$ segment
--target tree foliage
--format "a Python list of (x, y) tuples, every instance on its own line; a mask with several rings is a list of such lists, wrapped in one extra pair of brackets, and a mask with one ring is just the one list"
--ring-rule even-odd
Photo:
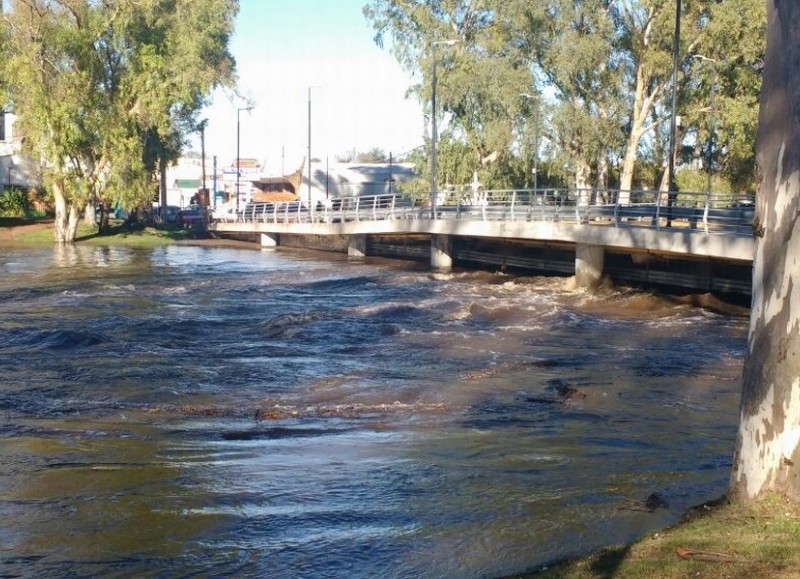
[(104, 0), (13, 0), (3, 22), (6, 41), (2, 75), (7, 80), (9, 97), (16, 110), (26, 152), (43, 163), (45, 183), (56, 201), (56, 241), (68, 242), (74, 239), (79, 214), (91, 199), (132, 210), (151, 198), (156, 168), (176, 158), (183, 145), (183, 136), (196, 125), (196, 117), (213, 87), (233, 82), (235, 64), (227, 49), (238, 4), (235, 0)]
[[(654, 187), (664, 170), (653, 173), (652, 168), (667, 166), (676, 8), (675, 0), (392, 0), (371, 0), (364, 10), (380, 45), (388, 45), (402, 64), (420, 80), (411, 90), (430, 109), (433, 67), (436, 62), (439, 111), (450, 135), (466, 144), (472, 152), (473, 171), (478, 171), (489, 187), (500, 186), (503, 179), (512, 178), (517, 186), (531, 181), (518, 167), (537, 155), (568, 166), (576, 186)], [(758, 63), (763, 60), (765, 19), (763, 0), (682, 0), (677, 113), (683, 120), (679, 135), (700, 154), (711, 146), (716, 180), (723, 179), (741, 189), (753, 188), (755, 106), (760, 84)], [(713, 127), (710, 122), (710, 72), (696, 54), (717, 62), (717, 97)], [(440, 163), (446, 163), (446, 151), (441, 151)], [(457, 40), (452, 47), (441, 42)]]

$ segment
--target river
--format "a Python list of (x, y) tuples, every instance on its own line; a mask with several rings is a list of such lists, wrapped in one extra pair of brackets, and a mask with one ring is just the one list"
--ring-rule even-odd
[[(302, 252), (178, 246), (151, 249), (81, 247), (0, 250), (0, 577), (499, 577), (631, 539), (676, 522), (685, 509), (724, 493), (731, 464), (747, 326), (747, 316), (703, 310), (686, 301), (619, 288), (594, 295), (569, 290), (563, 279), (469, 272), (435, 275), (414, 264), (380, 259), (355, 264), (340, 256)], [(653, 492), (660, 498), (653, 510), (642, 507)]]

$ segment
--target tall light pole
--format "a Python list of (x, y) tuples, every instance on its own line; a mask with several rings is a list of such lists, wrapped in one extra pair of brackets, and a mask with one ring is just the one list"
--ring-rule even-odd
[(676, 0), (676, 11), (673, 44), (673, 63), (672, 84), (670, 128), (668, 159), (668, 212), (667, 227), (671, 226), (672, 215), (671, 208), (674, 202), (674, 164), (676, 133), (677, 84), (677, 80), (679, 64), (680, 36), (680, 25), (682, 6), (681, 0)]
[(312, 203), (311, 196), (311, 185), (312, 173), (311, 162), (312, 164), (311, 155), (312, 118), (311, 113), (311, 92), (313, 88), (321, 88), (316, 85), (308, 86), (308, 201), (309, 210), (310, 212)]
[(207, 194), (206, 182), (205, 143), (205, 129), (208, 123), (208, 119), (203, 119), (198, 125), (198, 130), (200, 131), (201, 143), (201, 153), (202, 175), (202, 183), (203, 197)]
[(715, 121), (714, 114), (716, 85), (718, 76), (717, 60), (700, 55), (695, 55), (692, 57), (702, 62), (706, 62), (711, 64), (713, 68), (713, 74), (710, 87), (710, 92), (709, 131), (709, 137), (707, 149), (707, 195), (710, 200), (713, 170), (712, 166), (713, 160), (713, 143), (715, 128)]
[(431, 108), (432, 125), (431, 136), (432, 141), (431, 160), (431, 198), (430, 202), (431, 210), (431, 219), (436, 219), (437, 181), (437, 143), (438, 139), (437, 124), (437, 111), (436, 98), (437, 76), (436, 77), (437, 62), (436, 47), (440, 45), (452, 46), (459, 41), (452, 38), (452, 40), (436, 41), (432, 43), (432, 85)]
[(236, 182), (235, 186), (236, 202), (236, 212), (238, 215), (239, 209), (240, 185), (240, 174), (241, 170), (240, 165), (240, 111), (249, 111), (253, 109), (253, 105), (247, 107), (237, 108), (237, 141), (236, 164)]
[(536, 109), (534, 125), (534, 137), (533, 166), (532, 170), (533, 178), (533, 189), (535, 193), (538, 188), (538, 164), (539, 142), (540, 105), (539, 100), (537, 95), (532, 95), (528, 93), (520, 93), (520, 96), (525, 99), (536, 101)]

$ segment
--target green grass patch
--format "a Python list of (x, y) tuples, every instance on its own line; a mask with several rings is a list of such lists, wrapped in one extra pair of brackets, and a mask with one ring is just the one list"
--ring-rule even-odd
[(686, 514), (683, 521), (675, 527), (650, 535), (631, 545), (610, 547), (583, 558), (550, 565), (545, 569), (515, 576), (519, 579), (584, 579), (607, 578), (674, 578), (699, 577), (715, 579), (768, 577), (772, 579), (800, 579), (800, 505), (778, 496), (771, 496), (758, 503), (748, 504), (730, 503), (726, 500), (696, 508)]
[[(113, 222), (107, 232), (99, 234), (96, 228), (88, 227), (81, 222), (78, 227), (75, 243), (81, 245), (105, 246), (110, 245), (119, 245), (139, 247), (157, 247), (180, 241), (209, 238), (208, 232), (200, 229), (183, 229), (175, 227), (156, 228), (152, 227), (131, 228), (126, 226), (123, 222)], [(0, 231), (15, 229), (14, 237), (9, 239), (14, 246), (45, 246), (54, 244), (54, 226), (52, 222), (40, 223), (40, 227), (22, 227), (38, 224), (34, 221), (14, 218), (0, 218)]]
[(79, 228), (76, 243), (88, 245), (121, 245), (141, 247), (157, 247), (180, 241), (209, 238), (208, 232), (200, 229), (162, 228), (147, 227), (134, 229), (126, 228), (122, 223), (113, 225), (102, 236), (95, 230), (88, 229), (83, 231)]

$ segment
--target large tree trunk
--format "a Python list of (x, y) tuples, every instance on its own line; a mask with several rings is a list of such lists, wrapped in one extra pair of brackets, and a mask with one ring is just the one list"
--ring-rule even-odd
[(67, 203), (61, 183), (55, 181), (52, 186), (55, 208), (54, 231), (54, 239), (56, 243), (67, 243), (68, 214)]
[(744, 499), (757, 499), (769, 491), (777, 491), (800, 500), (800, 118), (800, 2), (767, 0), (768, 37), (760, 107), (757, 152), (758, 169), (761, 177), (754, 226), (756, 249), (753, 276), (753, 294), (747, 358), (744, 369), (740, 421), (731, 480), (731, 495)]
[(578, 206), (584, 206), (589, 205), (591, 197), (591, 166), (583, 159), (579, 157), (575, 159), (575, 174), (576, 188), (578, 191)]
[(54, 238), (56, 243), (61, 244), (74, 242), (76, 237), (79, 221), (81, 217), (80, 210), (76, 204), (67, 200), (62, 183), (58, 182), (54, 182), (52, 187), (55, 203), (55, 217)]
[(596, 188), (599, 193), (599, 199), (595, 202), (609, 203), (608, 194), (608, 189), (609, 167), (608, 156), (605, 154), (601, 154), (598, 159), (596, 182)]
[(96, 208), (94, 203), (90, 200), (86, 205), (84, 212), (84, 221), (88, 227), (94, 228), (97, 227), (97, 223)]
[(632, 122), (621, 167), (619, 201), (620, 205), (630, 205), (631, 191), (635, 164), (638, 158), (638, 147), (644, 131), (644, 123), (653, 108), (653, 95), (645, 95), (646, 85), (650, 79), (645, 74), (643, 66), (640, 62), (637, 69), (635, 93), (632, 114)]
[(80, 209), (73, 201), (69, 206), (69, 215), (66, 233), (66, 243), (73, 243), (77, 236), (77, 231), (81, 215)]

